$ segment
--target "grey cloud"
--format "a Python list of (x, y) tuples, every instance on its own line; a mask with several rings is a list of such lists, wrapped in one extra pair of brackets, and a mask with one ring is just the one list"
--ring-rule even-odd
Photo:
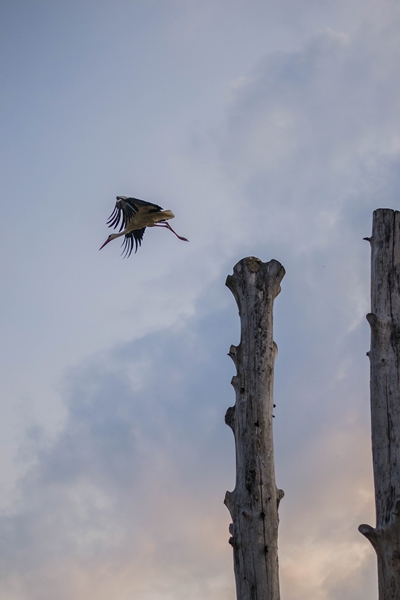
[[(2, 521), (5, 542), (3, 591), (8, 600), (53, 600), (56, 587), (61, 599), (128, 597), (153, 600), (208, 597), (223, 600), (234, 595), (231, 550), (227, 543), (229, 515), (222, 503), (224, 491), (234, 487), (234, 449), (231, 433), (223, 422), (224, 410), (235, 401), (229, 383), (234, 369), (226, 355), (230, 344), (238, 342), (238, 316), (233, 300), (222, 284), (242, 250), (266, 260), (278, 258), (287, 270), (275, 311), (275, 337), (280, 349), (276, 365), (276, 404), (275, 435), (278, 484), (287, 492), (281, 506), (281, 557), (283, 597), (295, 600), (312, 597), (328, 600), (376, 597), (373, 551), (357, 531), (357, 524), (373, 518), (368, 412), (368, 328), (363, 317), (368, 307), (369, 250), (362, 238), (370, 233), (372, 210), (381, 204), (394, 205), (398, 197), (399, 77), (397, 73), (399, 46), (391, 25), (384, 30), (362, 28), (350, 36), (329, 32), (321, 33), (296, 52), (270, 55), (234, 90), (225, 125), (203, 142), (212, 145), (213, 176), (226, 194), (212, 215), (220, 246), (203, 236), (214, 284), (205, 289), (193, 312), (179, 324), (99, 353), (68, 373), (63, 394), (68, 410), (64, 428), (52, 442), (39, 428), (32, 429), (26, 450), (35, 461), (20, 484), (20, 501)], [(210, 192), (205, 151), (199, 168), (194, 153), (185, 159), (192, 162), (188, 177), (192, 188), (195, 170), (199, 181), (199, 236), (217, 200)], [(141, 314), (154, 313), (161, 304), (153, 299), (172, 283), (168, 273), (160, 285), (146, 286), (152, 297), (151, 311), (145, 295), (140, 292)], [(209, 268), (203, 256), (190, 271), (196, 279)]]
[[(232, 367), (224, 346), (225, 368), (220, 361), (223, 337), (211, 335), (216, 328), (223, 329), (229, 318), (224, 312), (207, 316), (181, 331), (152, 334), (134, 343), (123, 344), (90, 360), (68, 373), (65, 392), (68, 414), (63, 430), (52, 443), (39, 434), (30, 435), (29, 446), (31, 452), (36, 451), (36, 461), (20, 484), (20, 502), (12, 514), (2, 518), (3, 548), (3, 593), (12, 598), (54, 598), (55, 588), (63, 588), (58, 598), (81, 597), (78, 572), (82, 564), (89, 571), (107, 562), (113, 572), (97, 575), (107, 580), (121, 576), (120, 570), (132, 569), (129, 589), (134, 590), (140, 578), (136, 571), (146, 554), (148, 576), (157, 563), (166, 586), (178, 586), (174, 576), (182, 580), (182, 598), (188, 594), (194, 578), (205, 594), (209, 586), (223, 587), (214, 597), (223, 599), (225, 590), (231, 586), (218, 561), (230, 560), (227, 529), (228, 515), (222, 504), (224, 493), (232, 479), (233, 454), (227, 462), (232, 446), (229, 432), (223, 422), (223, 414), (232, 399), (229, 380)], [(140, 364), (146, 369), (146, 378), (136, 389), (129, 376), (131, 365)], [(220, 531), (220, 540), (215, 535), (215, 529)]]
[[(64, 390), (69, 413), (63, 430), (52, 443), (37, 435), (37, 462), (21, 483), (21, 501), (14, 514), (3, 518), (2, 527), (5, 544), (3, 589), (12, 599), (53, 599), (55, 587), (61, 588), (60, 599), (81, 598), (94, 593), (101, 599), (124, 580), (126, 593), (152, 598), (173, 594), (175, 598), (209, 596), (219, 600), (225, 600), (233, 594), (232, 552), (227, 543), (229, 516), (222, 502), (225, 491), (234, 487), (234, 448), (230, 430), (222, 423), (226, 408), (235, 401), (229, 382), (234, 370), (226, 353), (231, 343), (238, 343), (239, 319), (234, 301), (220, 280), (207, 290), (197, 307), (197, 316), (181, 329), (158, 332), (100, 353), (68, 373)], [(310, 310), (297, 309), (299, 279), (288, 273), (282, 284), (282, 293), (276, 302), (276, 338), (280, 347), (276, 371), (276, 419), (275, 428), (278, 483), (286, 492), (281, 511), (281, 559), (283, 584), (289, 598), (297, 599), (299, 586), (304, 585), (304, 597), (316, 587), (312, 576), (307, 584), (290, 563), (292, 555), (305, 571), (325, 573), (327, 593), (346, 586), (354, 574), (352, 569), (331, 580), (341, 544), (358, 569), (358, 577), (365, 563), (357, 544), (353, 550), (355, 530), (365, 506), (356, 497), (370, 483), (364, 422), (357, 413), (363, 400), (357, 358), (364, 335), (360, 327), (326, 342), (318, 349), (328, 332), (312, 328), (314, 299), (310, 296)], [(217, 298), (222, 308), (214, 310), (207, 304), (210, 296)], [(328, 543), (329, 564), (317, 560)], [(341, 364), (344, 375), (339, 386), (336, 380)], [(350, 461), (353, 443), (358, 449)], [(35, 435), (29, 447), (35, 449)]]
[(395, 34), (395, 25), (391, 24), (382, 32), (365, 26), (352, 36), (328, 31), (312, 39), (300, 51), (272, 54), (262, 61), (252, 77), (236, 91), (224, 134), (225, 144), (222, 155), (226, 170), (237, 184), (250, 207), (265, 219), (267, 233), (273, 236), (277, 229), (282, 236), (284, 219), (289, 234), (307, 232), (307, 226), (319, 227), (328, 234), (333, 222), (346, 211), (365, 219), (365, 208), (369, 211), (379, 203), (393, 203), (399, 175), (396, 167), (399, 150), (399, 115), (400, 79), (397, 68), (400, 52), (400, 45)]

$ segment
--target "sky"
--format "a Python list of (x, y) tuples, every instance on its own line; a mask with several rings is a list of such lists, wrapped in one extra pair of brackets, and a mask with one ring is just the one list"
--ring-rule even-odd
[[(224, 423), (225, 412), (235, 401), (230, 381), (236, 370), (226, 352), (240, 340), (236, 302), (224, 284), (234, 265), (247, 255), (281, 262), (286, 271), (274, 309), (274, 337), (279, 349), (275, 367), (274, 439), (277, 486), (286, 492), (280, 506), (279, 549), (281, 594), (284, 600), (371, 600), (377, 598), (376, 561), (373, 549), (357, 530), (359, 523), (375, 524), (370, 438), (368, 347), (369, 343), (370, 247), (362, 238), (371, 234), (372, 212), (379, 207), (397, 209), (400, 192), (400, 6), (396, 0), (201, 0), (72, 0), (0, 1), (1, 116), (0, 359), (0, 594), (1, 600), (204, 600), (232, 600), (235, 596), (232, 549), (228, 542), (230, 517), (222, 499), (235, 485), (235, 453), (232, 432)], [(118, 239), (98, 252), (109, 233), (106, 223), (118, 195), (136, 196), (174, 211), (173, 228), (191, 241), (185, 244), (163, 229), (147, 229), (139, 252), (123, 260)]]

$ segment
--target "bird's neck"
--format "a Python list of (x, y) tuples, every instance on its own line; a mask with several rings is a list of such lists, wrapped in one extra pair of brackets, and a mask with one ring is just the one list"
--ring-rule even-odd
[(126, 229), (118, 233), (111, 234), (110, 239), (110, 241), (120, 237), (126, 234)]

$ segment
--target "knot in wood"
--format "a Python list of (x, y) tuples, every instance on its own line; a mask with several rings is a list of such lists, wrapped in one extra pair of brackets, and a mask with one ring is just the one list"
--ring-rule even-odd
[(248, 491), (251, 492), (256, 482), (256, 475), (257, 471), (255, 466), (250, 466), (247, 471), (245, 477), (245, 486)]
[(261, 264), (262, 266), (262, 261), (259, 259), (255, 257), (248, 257), (244, 260), (246, 261), (246, 265), (250, 272), (254, 273), (259, 271)]
[(366, 318), (371, 328), (373, 328), (377, 327), (378, 323), (378, 318), (376, 314), (372, 313), (368, 313), (366, 316)]
[(225, 415), (225, 423), (232, 428), (233, 428), (235, 419), (235, 406), (228, 408)]

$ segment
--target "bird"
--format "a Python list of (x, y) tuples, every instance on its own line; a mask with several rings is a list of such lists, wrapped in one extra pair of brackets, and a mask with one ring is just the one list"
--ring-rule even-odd
[(107, 221), (108, 226), (115, 229), (120, 226), (118, 233), (110, 234), (99, 250), (103, 248), (111, 241), (119, 237), (125, 236), (122, 246), (124, 248), (122, 254), (125, 257), (129, 257), (134, 249), (136, 254), (138, 248), (141, 244), (146, 227), (163, 227), (168, 229), (177, 236), (177, 238), (183, 241), (190, 241), (175, 232), (167, 221), (175, 216), (171, 210), (165, 210), (157, 204), (131, 197), (125, 196), (116, 196), (116, 204), (112, 213)]

